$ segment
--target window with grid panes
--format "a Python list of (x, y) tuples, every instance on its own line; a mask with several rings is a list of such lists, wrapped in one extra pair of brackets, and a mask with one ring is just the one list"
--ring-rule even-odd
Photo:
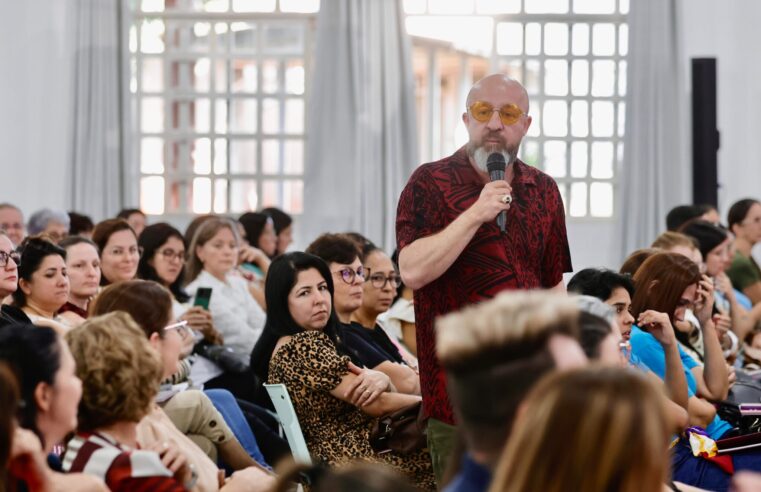
[[(520, 154), (522, 160), (544, 170), (557, 180), (569, 217), (605, 218), (614, 216), (614, 196), (623, 153), (628, 32), (626, 18), (629, 8), (629, 0), (459, 0), (455, 2), (444, 0), (404, 0), (408, 31), (416, 35), (427, 35), (451, 42), (455, 46), (490, 58), (493, 71), (506, 73), (522, 82), (529, 93), (533, 122), (523, 142)], [(463, 144), (467, 135), (461, 127), (456, 135), (460, 140), (450, 146), (457, 147)], [(462, 91), (457, 111), (464, 111), (464, 91)]]
[(130, 86), (136, 115), (141, 209), (150, 214), (183, 215), (205, 213), (238, 213), (274, 205), (296, 216), (303, 211), (304, 122), (309, 52), (319, 0), (139, 0), (133, 8), (133, 24), (130, 30), (131, 76)]

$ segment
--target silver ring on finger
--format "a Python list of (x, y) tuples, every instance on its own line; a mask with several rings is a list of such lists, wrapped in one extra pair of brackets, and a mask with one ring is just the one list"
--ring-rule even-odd
[(512, 196), (509, 194), (505, 194), (500, 199), (503, 204), (510, 204), (512, 201)]

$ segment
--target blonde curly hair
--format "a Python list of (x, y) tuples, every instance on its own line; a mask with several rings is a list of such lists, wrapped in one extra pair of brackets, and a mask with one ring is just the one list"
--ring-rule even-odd
[(157, 391), (162, 374), (162, 365), (159, 355), (150, 345), (143, 332), (128, 314), (121, 312), (115, 312), (89, 319), (81, 326), (70, 331), (65, 336), (77, 365), (77, 376), (82, 380), (83, 392), (79, 407), (79, 430), (92, 431), (119, 422), (137, 422), (148, 413)]

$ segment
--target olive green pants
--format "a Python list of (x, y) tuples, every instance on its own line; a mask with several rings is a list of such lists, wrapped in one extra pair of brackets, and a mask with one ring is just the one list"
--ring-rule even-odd
[(434, 474), (437, 484), (441, 484), (441, 481), (457, 441), (456, 427), (433, 418), (429, 418), (427, 426), (427, 442), (432, 464)]

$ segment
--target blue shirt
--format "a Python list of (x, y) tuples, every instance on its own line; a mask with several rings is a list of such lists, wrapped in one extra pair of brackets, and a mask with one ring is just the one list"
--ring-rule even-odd
[[(665, 379), (665, 353), (662, 346), (653, 335), (633, 326), (630, 339), (633, 354), (645, 365), (662, 379)], [(697, 389), (697, 383), (690, 370), (700, 365), (679, 347), (678, 348), (688, 386), (688, 397), (695, 396)], [(716, 440), (732, 428), (728, 423), (716, 416), (705, 430), (712, 439)]]
[(473, 460), (467, 452), (462, 456), (460, 471), (443, 490), (443, 492), (485, 492), (489, 487), (492, 477), (491, 471)]

